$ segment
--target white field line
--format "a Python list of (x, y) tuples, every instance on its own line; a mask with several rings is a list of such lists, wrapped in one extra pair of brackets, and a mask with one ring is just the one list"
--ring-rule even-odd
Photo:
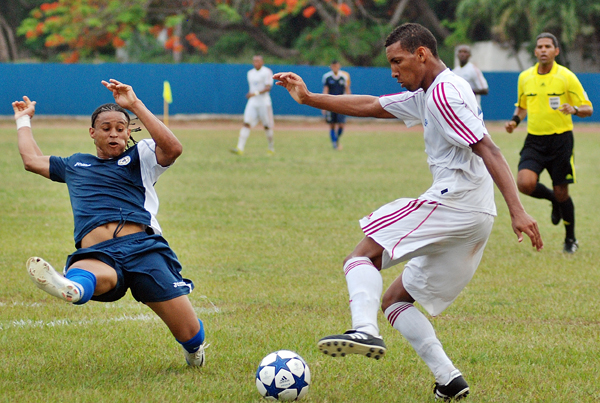
[[(37, 328), (67, 326), (85, 326), (103, 324), (114, 322), (133, 321), (143, 321), (147, 322), (160, 320), (157, 316), (151, 313), (148, 314), (144, 313), (143, 314), (131, 315), (125, 314), (111, 318), (99, 319), (82, 319), (78, 320), (66, 319), (56, 319), (48, 321), (40, 320), (22, 319), (18, 319), (0, 322), (0, 330), (6, 330), (10, 328)], [(215, 305), (205, 296), (200, 296), (211, 304), (211, 308), (195, 307), (194, 311), (200, 315), (215, 314), (222, 313), (221, 309)], [(16, 302), (9, 304), (0, 302), (0, 307), (21, 306), (35, 308), (39, 308), (47, 304), (41, 303), (30, 303)], [(132, 305), (125, 303), (107, 303), (99, 306), (106, 308), (113, 308), (115, 307), (122, 308), (126, 305)]]

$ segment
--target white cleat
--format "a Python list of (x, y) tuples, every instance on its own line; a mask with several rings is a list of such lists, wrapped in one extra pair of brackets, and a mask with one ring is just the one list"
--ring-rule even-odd
[(56, 271), (49, 263), (38, 257), (32, 257), (27, 260), (26, 267), (31, 279), (37, 287), (50, 294), (66, 301), (74, 303), (79, 301), (82, 295), (80, 291), (75, 285), (75, 283), (67, 279)]
[(205, 362), (205, 350), (211, 344), (203, 343), (195, 353), (189, 353), (184, 347), (183, 350), (186, 361), (189, 366), (196, 367), (202, 367)]

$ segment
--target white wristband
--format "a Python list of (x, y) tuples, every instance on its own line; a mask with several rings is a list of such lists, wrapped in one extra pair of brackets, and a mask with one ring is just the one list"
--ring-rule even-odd
[(260, 95), (260, 92), (259, 91), (255, 91), (254, 95), (256, 96)]
[(23, 127), (27, 127), (31, 128), (31, 124), (30, 122), (31, 120), (29, 115), (25, 115), (20, 117), (16, 120), (17, 130), (18, 130)]

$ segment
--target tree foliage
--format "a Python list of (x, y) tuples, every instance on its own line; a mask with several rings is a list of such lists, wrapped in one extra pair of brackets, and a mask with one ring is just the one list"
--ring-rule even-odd
[[(335, 58), (353, 66), (385, 65), (383, 46), (386, 35), (396, 26), (406, 21), (420, 22), (433, 32), (443, 46), (449, 49), (457, 43), (493, 39), (517, 51), (544, 29), (557, 34), (563, 48), (593, 49), (600, 41), (600, 3), (596, 0), (57, 0), (49, 2), (42, 0), (15, 0), (19, 5), (0, 5), (0, 58), (16, 59), (15, 44), (18, 40), (24, 41), (30, 53), (44, 60), (61, 60), (66, 62), (87, 61), (102, 58), (114, 60), (116, 51), (126, 55), (130, 61), (233, 61), (257, 51), (272, 59), (292, 63), (324, 64)], [(16, 31), (18, 36), (8, 45), (11, 32), (10, 21), (2, 14), (17, 8), (29, 12)]]
[(584, 49), (584, 54), (591, 56), (598, 53), (598, 47), (591, 49), (600, 39), (600, 3), (593, 0), (461, 0), (456, 11), (456, 19), (453, 25), (454, 32), (447, 42), (452, 44), (473, 39), (492, 39), (502, 44), (508, 45), (514, 52), (518, 52), (527, 43), (531, 51), (535, 44), (535, 37), (542, 32), (551, 32), (559, 38), (561, 49), (566, 50), (572, 48)]

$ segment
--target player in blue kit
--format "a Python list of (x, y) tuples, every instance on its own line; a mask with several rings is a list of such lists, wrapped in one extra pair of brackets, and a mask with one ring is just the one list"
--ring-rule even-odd
[[(341, 69), (341, 65), (339, 61), (333, 60), (330, 66), (331, 70), (323, 75), (322, 80), (324, 94), (336, 95), (349, 94), (351, 93), (350, 86), (351, 82), (349, 74)], [(325, 110), (323, 110), (326, 120), (330, 127), (330, 137), (334, 149), (340, 150), (342, 147), (340, 143), (340, 139), (343, 133), (346, 119), (345, 115)]]
[[(164, 238), (156, 217), (159, 205), (154, 186), (160, 175), (168, 169), (182, 153), (182, 145), (172, 132), (149, 111), (130, 86), (112, 79), (101, 83), (113, 94), (116, 103), (105, 104), (97, 108), (92, 115), (89, 133), (96, 147), (96, 155), (78, 153), (66, 158), (44, 155), (34, 140), (30, 122), (35, 112), (35, 103), (26, 98), (12, 103), (17, 124), (19, 150), (26, 170), (55, 181), (67, 184), (74, 216), (74, 235), (76, 251), (67, 258), (64, 277), (40, 257), (32, 257), (27, 262), (27, 271), (35, 285), (53, 296), (78, 305), (93, 300), (107, 302), (119, 300), (130, 289), (134, 298), (150, 307), (165, 323), (182, 347), (188, 365), (198, 367), (204, 364), (206, 347), (203, 323), (197, 317), (187, 295), (193, 290), (193, 282), (180, 276), (181, 265)], [(144, 139), (137, 143), (131, 138), (130, 119), (127, 109), (135, 114), (151, 135), (151, 139)]]

